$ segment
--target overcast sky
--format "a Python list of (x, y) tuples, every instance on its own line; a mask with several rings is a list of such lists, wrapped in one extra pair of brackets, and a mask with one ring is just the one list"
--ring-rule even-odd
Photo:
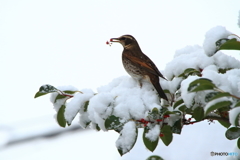
[(206, 31), (218, 25), (224, 26), (230, 31), (236, 34), (240, 35), (240, 31), (237, 24), (240, 1), (236, 0), (226, 1), (227, 0), (195, 1), (190, 0), (172, 1), (165, 1), (161, 0), (153, 2), (139, 0), (127, 1), (121, 1), (99, 0), (91, 1), (71, 0), (67, 1), (61, 0), (11, 0), (0, 0), (0, 52), (1, 88), (0, 125), (5, 125), (32, 118), (55, 113), (51, 104), (48, 96), (35, 99), (33, 99), (34, 95), (42, 84), (50, 84), (54, 86), (69, 85), (73, 85), (79, 89), (90, 88), (94, 90), (98, 87), (109, 83), (113, 79), (127, 74), (123, 68), (121, 58), (122, 46), (118, 44), (114, 44), (110, 47), (104, 43), (111, 38), (120, 36), (124, 34), (131, 34), (137, 39), (144, 53), (146, 54), (153, 60), (160, 70), (164, 70), (166, 64), (172, 60), (175, 50), (179, 49), (186, 46), (195, 44), (202, 45)]

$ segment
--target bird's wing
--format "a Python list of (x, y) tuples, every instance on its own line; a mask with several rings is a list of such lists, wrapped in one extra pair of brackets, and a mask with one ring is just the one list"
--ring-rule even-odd
[(161, 77), (162, 78), (167, 80), (160, 72), (156, 66), (151, 60), (151, 59), (144, 54), (143, 53), (143, 57), (139, 58), (135, 56), (133, 56), (129, 54), (124, 54), (124, 55), (127, 59), (131, 61), (135, 64), (143, 68), (149, 72), (153, 74)]

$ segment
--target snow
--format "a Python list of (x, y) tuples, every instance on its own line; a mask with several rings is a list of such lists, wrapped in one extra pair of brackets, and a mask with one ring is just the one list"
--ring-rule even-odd
[[(94, 96), (94, 92), (92, 90), (88, 89), (84, 89), (80, 91), (83, 93), (78, 93), (74, 95), (73, 99), (68, 103), (67, 102), (66, 108), (64, 114), (65, 119), (69, 122), (71, 122), (79, 111), (81, 113), (79, 114), (84, 114), (84, 105), (90, 98)], [(82, 124), (81, 126), (84, 128), (85, 128)]]
[[(50, 101), (53, 103), (54, 107), (54, 108), (57, 112), (64, 103), (65, 105), (65, 101), (69, 98), (68, 97), (61, 99), (56, 100), (56, 103), (55, 100), (56, 98), (59, 93), (55, 92), (51, 94)], [(79, 90), (75, 87), (70, 85), (66, 86), (59, 86), (56, 88), (62, 91), (77, 91)]]
[(181, 96), (183, 100), (185, 103), (186, 107), (190, 108), (192, 104), (192, 100), (195, 98), (193, 97), (197, 94), (194, 92), (188, 92), (188, 87), (191, 82), (199, 78), (198, 76), (191, 76), (186, 79), (182, 81), (181, 86)]
[(132, 121), (130, 121), (126, 123), (123, 128), (120, 134), (121, 134), (121, 135), (116, 142), (116, 147), (121, 149), (123, 152), (124, 153), (128, 152), (132, 147), (134, 143), (135, 139), (136, 136), (137, 138), (136, 128), (135, 130), (136, 126), (136, 123)]
[(146, 133), (146, 138), (147, 138), (151, 141), (156, 141), (157, 139), (158, 137), (159, 139), (160, 129), (160, 125), (156, 125), (152, 128), (150, 128), (152, 129), (147, 132), (149, 133)]
[(185, 69), (190, 68), (198, 69), (202, 69), (209, 65), (213, 64), (213, 59), (209, 57), (205, 54), (203, 49), (199, 47), (193, 46), (188, 46), (180, 50), (176, 51), (174, 59), (171, 62), (167, 63), (165, 70), (165, 75), (168, 79), (172, 79), (175, 76), (179, 76)]
[(240, 9), (239, 11), (238, 20), (238, 25), (240, 29)]
[(240, 124), (239, 114), (240, 112), (240, 107), (235, 107), (237, 108), (233, 108), (233, 109), (229, 111), (229, 120), (231, 124), (235, 126), (235, 120), (237, 119), (238, 120), (238, 124)]
[(206, 33), (204, 42), (203, 43), (203, 47), (205, 51), (205, 52), (208, 56), (212, 56), (215, 52), (217, 48), (216, 49), (216, 44), (215, 44), (218, 40), (223, 38), (227, 38), (231, 33), (230, 31), (226, 30), (226, 28), (222, 26), (217, 26), (211, 29)]

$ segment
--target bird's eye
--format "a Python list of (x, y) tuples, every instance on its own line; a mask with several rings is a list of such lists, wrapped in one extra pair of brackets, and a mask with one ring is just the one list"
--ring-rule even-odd
[(123, 37), (122, 36), (121, 40), (125, 40), (127, 38)]

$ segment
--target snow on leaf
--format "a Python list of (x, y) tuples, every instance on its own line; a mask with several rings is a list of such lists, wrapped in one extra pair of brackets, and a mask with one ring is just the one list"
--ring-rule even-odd
[(180, 120), (176, 121), (172, 127), (172, 133), (179, 134), (181, 134), (182, 126), (182, 119), (178, 119)]
[(47, 85), (42, 85), (39, 89), (39, 91), (35, 94), (34, 98), (36, 98), (49, 93), (56, 92), (59, 90), (54, 87), (54, 86), (46, 84)]
[(113, 115), (109, 116), (105, 121), (105, 128), (109, 130), (113, 129), (117, 129), (123, 126), (124, 125), (121, 121), (120, 118)]
[[(157, 126), (156, 128), (154, 127), (154, 131), (150, 131), (152, 130), (147, 127), (144, 128), (143, 136), (143, 140), (144, 144), (148, 150), (152, 151), (153, 152), (157, 146), (159, 140), (158, 136), (159, 137), (160, 130), (159, 125), (155, 125)], [(158, 129), (158, 131), (156, 130), (155, 129)]]
[(138, 133), (138, 128), (137, 130), (135, 122), (131, 121), (128, 122), (124, 125), (122, 131), (121, 129), (120, 135), (117, 141), (116, 142), (116, 146), (121, 156), (130, 151), (133, 147), (136, 142), (137, 137)]
[(236, 40), (238, 39), (233, 38), (235, 39), (231, 39), (224, 43), (220, 46), (219, 50), (240, 50), (240, 42), (238, 41)]
[(229, 99), (225, 97), (221, 98), (219, 98), (211, 101), (206, 105), (204, 109), (205, 111), (205, 115), (209, 114), (210, 112), (215, 110), (218, 109), (225, 107), (231, 107), (229, 106), (233, 103), (230, 101), (229, 100)]
[[(82, 89), (82, 93), (76, 93), (72, 99), (66, 105), (66, 107), (64, 115), (66, 120), (68, 124), (69, 125), (70, 125), (72, 121), (78, 113), (83, 114), (84, 114), (84, 110), (85, 110), (87, 106), (85, 105), (88, 104), (89, 99), (90, 99), (94, 96), (94, 92), (92, 90), (88, 89), (84, 89), (83, 91)], [(89, 122), (89, 120), (83, 121), (87, 122), (85, 121)]]
[(215, 55), (214, 54), (217, 49), (215, 42), (219, 40), (219, 39), (226, 38), (232, 33), (228, 31), (227, 31), (225, 27), (221, 26), (217, 26), (213, 28), (208, 31), (205, 36), (205, 39), (203, 43), (203, 47), (205, 51), (205, 53), (209, 56)]
[(235, 126), (239, 126), (240, 124), (240, 107), (236, 107), (232, 109), (229, 111), (229, 120), (231, 124)]
[(202, 78), (198, 79), (194, 81), (189, 84), (188, 91), (193, 92), (201, 91), (206, 90), (210, 90), (215, 88), (216, 87), (212, 82), (211, 80), (205, 78)]

